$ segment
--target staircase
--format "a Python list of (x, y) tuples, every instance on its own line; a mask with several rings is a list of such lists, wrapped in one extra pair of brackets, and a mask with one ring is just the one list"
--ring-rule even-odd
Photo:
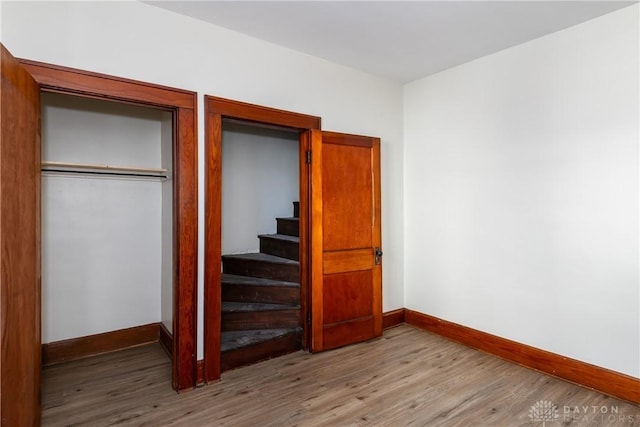
[(299, 251), (299, 202), (293, 202), (293, 217), (277, 218), (277, 234), (259, 235), (261, 253), (253, 253), (222, 256), (223, 273), (222, 278), (222, 322), (221, 345), (221, 367), (223, 371), (246, 365), (295, 351), (301, 349), (302, 326), (300, 308)]

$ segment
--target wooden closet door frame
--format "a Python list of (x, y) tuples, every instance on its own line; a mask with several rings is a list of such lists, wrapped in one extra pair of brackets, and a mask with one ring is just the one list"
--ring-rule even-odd
[[(214, 381), (220, 378), (221, 326), (221, 271), (222, 173), (222, 119), (232, 119), (261, 126), (293, 129), (299, 132), (299, 161), (300, 173), (299, 177), (300, 205), (300, 268), (301, 316), (303, 320), (307, 318), (309, 292), (309, 240), (310, 176), (306, 153), (311, 149), (309, 139), (304, 136), (305, 131), (321, 129), (321, 118), (212, 96), (205, 95), (205, 234), (204, 281), (204, 366), (203, 378), (204, 382)], [(309, 349), (310, 327), (304, 321), (303, 348)]]
[[(49, 92), (128, 103), (171, 111), (173, 115), (174, 132), (173, 141), (173, 247), (174, 253), (172, 376), (172, 387), (178, 391), (193, 389), (197, 382), (196, 337), (197, 313), (197, 94), (193, 92), (55, 65), (21, 59), (20, 63), (34, 78), (39, 85), (41, 92)], [(42, 308), (39, 303), (34, 309), (38, 314)]]

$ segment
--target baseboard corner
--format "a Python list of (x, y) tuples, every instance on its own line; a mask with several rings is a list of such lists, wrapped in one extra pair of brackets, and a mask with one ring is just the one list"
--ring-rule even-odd
[(41, 346), (43, 366), (52, 365), (78, 359), (146, 344), (158, 341), (160, 336), (160, 323), (152, 323), (150, 324), (138, 326), (86, 336), (74, 338), (43, 344)]
[(404, 309), (404, 319), (407, 324), (436, 334), (467, 346), (538, 371), (608, 395), (640, 405), (640, 380), (622, 373), (614, 371), (527, 345), (510, 340), (409, 309)]
[(394, 310), (383, 313), (383, 329), (388, 329), (399, 325), (405, 322), (405, 308), (400, 308)]

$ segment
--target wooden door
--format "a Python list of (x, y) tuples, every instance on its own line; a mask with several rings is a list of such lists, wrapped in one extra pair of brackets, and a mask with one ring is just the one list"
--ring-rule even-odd
[(0, 292), (1, 336), (0, 375), (0, 417), (2, 426), (40, 425), (40, 377), (41, 339), (39, 306), (40, 298), (40, 92), (38, 84), (8, 51), (0, 44), (1, 53), (0, 130), (0, 239), (1, 261)]
[(380, 249), (381, 244), (380, 175), (380, 140), (376, 138), (310, 130), (311, 147), (311, 259), (312, 351), (321, 351), (373, 338), (382, 335), (382, 278)]

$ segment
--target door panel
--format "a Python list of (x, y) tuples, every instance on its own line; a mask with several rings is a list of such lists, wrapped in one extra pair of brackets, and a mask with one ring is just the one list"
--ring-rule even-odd
[(332, 274), (326, 274), (324, 278), (323, 287), (324, 304), (323, 305), (323, 316), (325, 324), (331, 324), (374, 315), (373, 314), (371, 287), (372, 279), (372, 269), (360, 271)]
[[(371, 148), (359, 146), (327, 143), (323, 143), (323, 175), (322, 188), (324, 209), (323, 210), (324, 251), (353, 249), (370, 247), (372, 240), (372, 230), (373, 204), (372, 191), (373, 187), (371, 169)], [(329, 137), (323, 137), (330, 142)]]
[(312, 351), (321, 351), (373, 338), (382, 334), (381, 279), (381, 265), (375, 263), (375, 248), (381, 247), (380, 224), (380, 184), (379, 139), (375, 138), (316, 131), (310, 131), (312, 157), (311, 168), (311, 239)]
[(0, 308), (1, 317), (0, 394), (1, 398), (0, 411), (1, 426), (39, 425), (40, 415), (40, 369), (41, 361), (40, 298), (40, 87), (1, 44), (0, 133), (0, 245), (1, 249)]
[(374, 267), (374, 254), (373, 249), (369, 248), (364, 249), (360, 249), (339, 251), (325, 252), (323, 256), (324, 262), (323, 270), (324, 274), (329, 274), (348, 271), (368, 270)]
[(369, 317), (362, 319), (355, 319), (349, 322), (338, 323), (325, 326), (323, 333), (323, 350), (326, 350), (343, 346), (367, 340), (375, 337), (381, 335), (381, 333), (376, 334), (375, 326)]

